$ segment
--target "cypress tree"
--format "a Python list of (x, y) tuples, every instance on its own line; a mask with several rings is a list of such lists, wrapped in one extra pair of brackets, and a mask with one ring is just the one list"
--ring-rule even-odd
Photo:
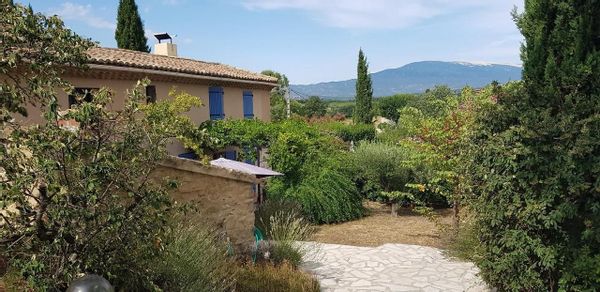
[(356, 92), (355, 103), (355, 108), (353, 117), (354, 123), (372, 123), (372, 104), (373, 94), (371, 77), (368, 72), (368, 65), (367, 60), (361, 48), (359, 51), (357, 70)]
[(479, 228), (477, 232), (483, 245), (481, 259), (478, 264), (484, 277), (491, 286), (503, 291), (600, 291), (600, 2), (596, 0), (526, 0), (524, 13), (514, 15), (518, 26), (525, 38), (522, 49), (523, 71), (522, 89), (516, 92), (505, 92), (499, 96), (497, 108), (482, 117), (482, 123), (476, 141), (479, 145), (473, 164), (476, 199), (474, 204)]
[(139, 14), (135, 0), (120, 0), (117, 18), (117, 27), (115, 33), (115, 37), (118, 47), (120, 48), (145, 52), (150, 52), (150, 49), (147, 45), (147, 39), (145, 35), (143, 24)]

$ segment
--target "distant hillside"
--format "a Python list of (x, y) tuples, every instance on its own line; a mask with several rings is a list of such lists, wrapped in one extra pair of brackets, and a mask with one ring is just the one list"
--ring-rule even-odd
[[(521, 79), (521, 68), (516, 66), (492, 64), (476, 64), (460, 62), (422, 61), (408, 64), (399, 68), (383, 70), (372, 74), (374, 97), (387, 96), (399, 93), (420, 93), (436, 85), (447, 85), (454, 89), (459, 89), (467, 85), (474, 87), (482, 87), (495, 80), (501, 83)], [(292, 90), (306, 96), (315, 95), (325, 98), (344, 100), (353, 98), (355, 94), (355, 79), (343, 81), (329, 82), (305, 85), (291, 85)]]

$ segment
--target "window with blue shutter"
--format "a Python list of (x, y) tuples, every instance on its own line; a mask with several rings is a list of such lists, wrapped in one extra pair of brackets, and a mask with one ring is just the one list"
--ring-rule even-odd
[(237, 155), (236, 151), (228, 151), (224, 152), (224, 158), (231, 160), (235, 160), (237, 159)]
[(247, 119), (253, 119), (254, 117), (253, 102), (253, 95), (252, 91), (244, 91), (243, 94), (243, 106), (244, 118)]
[(225, 118), (224, 108), (223, 95), (224, 93), (222, 87), (209, 87), (209, 102), (210, 120), (221, 120)]

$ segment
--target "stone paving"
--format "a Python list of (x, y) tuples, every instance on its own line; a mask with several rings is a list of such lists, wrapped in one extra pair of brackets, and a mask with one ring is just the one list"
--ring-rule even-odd
[(448, 258), (439, 249), (421, 246), (400, 244), (387, 244), (377, 247), (361, 247), (304, 242), (305, 247), (311, 251), (305, 258), (304, 269), (316, 275), (321, 284), (322, 291), (340, 292), (345, 291), (351, 292), (404, 291), (490, 291), (477, 275), (478, 269), (471, 263), (455, 261)]

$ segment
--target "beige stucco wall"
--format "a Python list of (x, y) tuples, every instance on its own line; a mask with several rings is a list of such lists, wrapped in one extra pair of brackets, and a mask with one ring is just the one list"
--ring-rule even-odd
[(171, 192), (172, 197), (179, 202), (193, 203), (197, 207), (198, 215), (203, 220), (225, 232), (239, 252), (246, 251), (254, 241), (253, 233), (254, 223), (254, 205), (256, 198), (251, 186), (256, 181), (253, 176), (216, 167), (206, 166), (196, 161), (172, 157), (164, 161), (161, 165), (152, 175), (156, 178), (161, 179), (165, 178), (174, 179), (179, 183), (179, 188)]
[[(181, 79), (181, 81), (163, 80), (162, 76), (125, 76), (131, 78), (96, 78), (93, 70), (82, 76), (64, 76), (74, 87), (91, 88), (109, 87), (114, 93), (111, 110), (118, 110), (123, 108), (127, 90), (131, 90), (139, 79), (146, 77), (151, 78), (151, 85), (156, 86), (157, 100), (169, 98), (168, 93), (173, 87), (198, 97), (202, 100), (204, 106), (192, 109), (188, 114), (195, 123), (199, 124), (209, 119), (209, 86), (222, 86), (224, 93), (224, 110), (226, 118), (243, 118), (243, 91), (248, 90), (253, 91), (254, 101), (254, 114), (256, 118), (266, 121), (270, 121), (270, 88), (263, 86), (257, 86), (227, 83), (220, 84), (214, 81), (190, 80)], [(39, 107), (30, 104), (27, 108), (29, 117), (16, 117), (26, 124), (42, 123), (43, 119)], [(57, 91), (60, 109), (68, 109), (68, 94), (61, 89)], [(182, 153), (186, 150), (178, 143), (174, 143), (168, 147), (169, 152), (174, 155)]]

